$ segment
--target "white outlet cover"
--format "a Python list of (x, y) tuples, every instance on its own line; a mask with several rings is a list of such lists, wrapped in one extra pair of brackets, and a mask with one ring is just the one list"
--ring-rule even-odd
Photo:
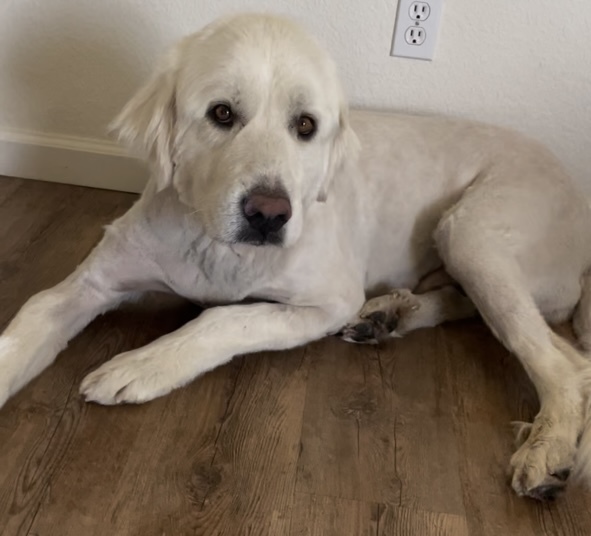
[[(399, 0), (397, 15), (391, 52), (391, 56), (427, 60), (432, 60), (434, 56), (442, 13), (443, 0), (427, 0), (417, 2), (416, 0)], [(413, 28), (424, 30), (425, 38), (421, 44), (415, 44), (407, 40), (408, 32)], [(423, 20), (415, 20), (412, 15), (414, 5), (424, 6), (428, 5), (428, 16)]]

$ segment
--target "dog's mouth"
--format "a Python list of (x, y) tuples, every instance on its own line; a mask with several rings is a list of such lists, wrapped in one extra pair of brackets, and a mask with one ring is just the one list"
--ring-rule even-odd
[(257, 229), (255, 229), (245, 224), (238, 232), (235, 238), (235, 242), (257, 246), (263, 246), (267, 245), (278, 246), (283, 246), (285, 238), (285, 228), (275, 229), (271, 226), (263, 226)]

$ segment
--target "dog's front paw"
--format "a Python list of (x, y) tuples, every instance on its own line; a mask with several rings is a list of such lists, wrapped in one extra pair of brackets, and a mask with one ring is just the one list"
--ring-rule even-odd
[(170, 377), (171, 368), (161, 359), (144, 350), (137, 350), (119, 355), (103, 365), (85, 377), (80, 388), (80, 393), (87, 401), (94, 402), (104, 405), (111, 405), (128, 403), (137, 404), (146, 402), (168, 393), (176, 387), (180, 386), (176, 380)]
[(345, 326), (339, 335), (347, 342), (374, 344), (389, 337), (401, 336), (400, 324), (405, 315), (419, 308), (418, 301), (409, 289), (397, 289), (386, 295), (371, 299), (365, 303), (357, 318)]
[(522, 424), (516, 430), (517, 442), (522, 444), (511, 458), (511, 466), (513, 471), (512, 486), (518, 495), (525, 496), (539, 500), (552, 500), (563, 491), (574, 464), (576, 451), (576, 436), (561, 429), (561, 423), (550, 427), (546, 426), (542, 418), (538, 417), (537, 422), (532, 425)]

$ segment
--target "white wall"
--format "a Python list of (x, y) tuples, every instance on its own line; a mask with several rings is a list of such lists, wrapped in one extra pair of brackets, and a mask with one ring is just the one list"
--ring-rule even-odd
[[(563, 159), (577, 179), (591, 192), (591, 3), (587, 0), (446, 0), (436, 59), (432, 63), (389, 57), (389, 51), (398, 0), (0, 0), (0, 140), (34, 140), (51, 145), (54, 138), (65, 147), (84, 136), (83, 147), (95, 146), (112, 155), (120, 154), (102, 141), (106, 125), (147, 74), (157, 54), (179, 37), (193, 31), (223, 13), (249, 9), (268, 10), (291, 15), (320, 37), (338, 61), (346, 88), (354, 104), (368, 107), (448, 113), (515, 127), (549, 144)], [(13, 170), (4, 146), (4, 158), (0, 152), (0, 173)]]

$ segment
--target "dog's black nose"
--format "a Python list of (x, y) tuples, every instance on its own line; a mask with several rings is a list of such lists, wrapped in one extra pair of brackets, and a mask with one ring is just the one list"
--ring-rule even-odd
[(264, 238), (270, 233), (274, 233), (278, 231), (288, 222), (291, 217), (292, 213), (291, 203), (284, 193), (270, 193), (252, 193), (245, 198), (243, 202), (243, 213), (246, 220), (248, 221), (250, 228), (258, 232)]

